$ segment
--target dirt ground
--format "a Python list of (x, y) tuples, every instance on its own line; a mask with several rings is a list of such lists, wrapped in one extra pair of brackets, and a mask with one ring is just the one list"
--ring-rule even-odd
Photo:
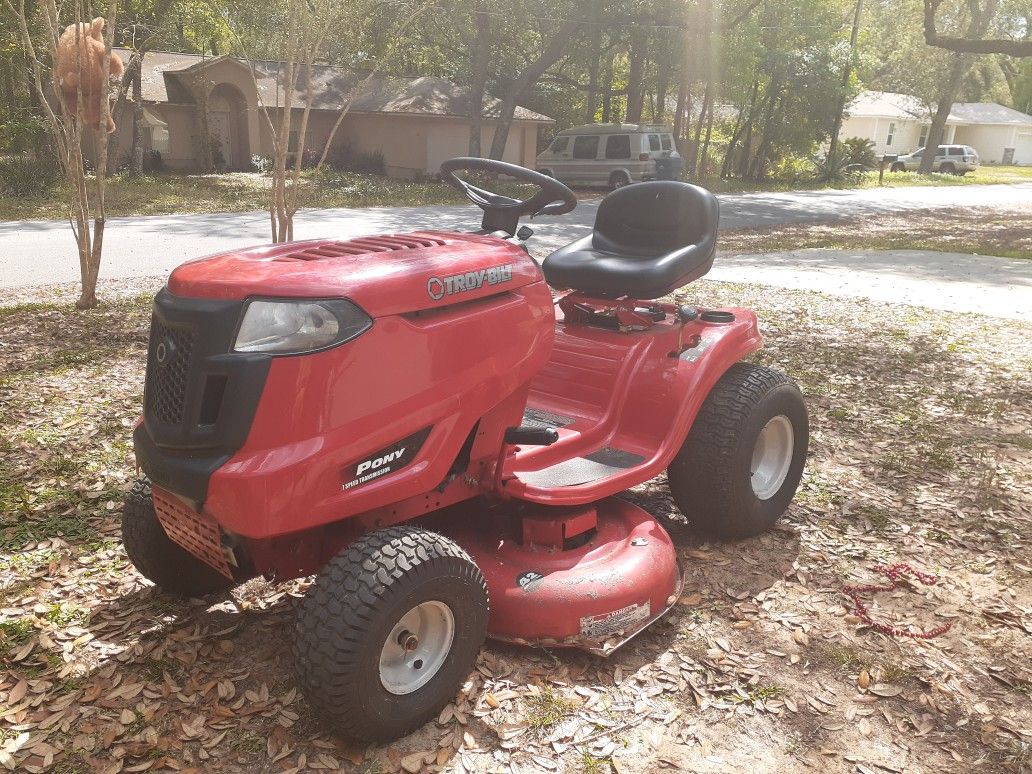
[(767, 226), (722, 231), (720, 241), (720, 250), (727, 253), (752, 253), (812, 247), (859, 249), (920, 249), (1032, 259), (1032, 206), (1017, 202), (1010, 208), (974, 207), (908, 211), (893, 215), (881, 214), (822, 223), (789, 224), (772, 228)]
[[(680, 296), (697, 304), (752, 306), (761, 318), (768, 345), (756, 359), (794, 375), (806, 396), (813, 428), (810, 453), (800, 493), (779, 528), (741, 543), (705, 542), (679, 522), (662, 479), (626, 495), (668, 522), (688, 575), (687, 589), (672, 614), (611, 657), (485, 645), (476, 671), (437, 721), (393, 745), (363, 748), (322, 733), (292, 681), (288, 656), (292, 617), (305, 582), (275, 585), (255, 580), (228, 597), (184, 604), (158, 593), (129, 566), (118, 539), (119, 502), (135, 476), (129, 434), (140, 407), (149, 300), (131, 296), (84, 314), (48, 304), (0, 308), (0, 766), (23, 772), (134, 772), (460, 771), (711, 772), (986, 772), (1032, 769), (1032, 325), (763, 288), (699, 281)], [(936, 576), (939, 582), (864, 596), (875, 619), (916, 632), (952, 623), (946, 634), (927, 641), (880, 634), (856, 617), (842, 585), (883, 581), (874, 566), (900, 562)]]

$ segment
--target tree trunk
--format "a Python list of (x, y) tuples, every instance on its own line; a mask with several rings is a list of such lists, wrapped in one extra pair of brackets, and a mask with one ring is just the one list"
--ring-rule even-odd
[(846, 95), (852, 76), (859, 32), (863, 0), (856, 0), (850, 40), (850, 59), (843, 72), (841, 87), (842, 91), (835, 115), (830, 137), (828, 157), (835, 155), (845, 111), (846, 105)]
[(700, 154), (702, 135), (707, 115), (711, 111), (712, 91), (712, 79), (708, 78), (706, 84), (701, 108), (694, 135), (693, 143), (689, 159), (688, 168), (689, 175), (695, 177), (698, 173), (698, 165), (700, 158)]
[(690, 103), (688, 98), (689, 94), (686, 81), (683, 78), (680, 84), (679, 83), (673, 125), (673, 134), (677, 141), (679, 147), (681, 146), (685, 111)]
[(519, 100), (564, 53), (579, 25), (577, 20), (568, 20), (562, 24), (542, 51), (538, 58), (532, 61), (511, 83), (503, 95), (501, 111), (491, 144), (490, 158), (500, 160), (503, 156), (515, 109)]
[(765, 176), (768, 156), (776, 138), (781, 121), (784, 103), (782, 90), (780, 89), (771, 98), (770, 106), (764, 126), (761, 143), (750, 167), (748, 179), (753, 180), (760, 180)]
[(490, 16), (482, 11), (475, 12), (476, 32), (472, 54), (472, 76), (470, 93), (469, 114), (470, 127), (469, 132), (468, 155), (472, 157), (481, 157), (482, 114), (484, 94), (491, 54), (491, 41)]
[[(974, 60), (970, 54), (955, 53), (937, 103), (937, 109), (930, 126), (921, 163), (918, 170), (919, 174), (929, 174), (932, 170), (938, 146), (942, 143), (946, 122), (953, 104), (956, 100), (964, 79)], [(983, 36), (996, 10), (996, 0), (990, 0), (983, 8), (976, 2), (968, 3), (972, 14), (969, 20), (966, 33), (968, 38), (977, 39)], [(926, 0), (926, 12), (930, 1)], [(940, 3), (934, 3), (937, 8)]]
[(627, 89), (627, 103), (626, 120), (630, 123), (641, 123), (644, 96), (643, 89), (644, 67), (648, 43), (647, 32), (639, 27), (632, 28), (629, 55), (629, 71)]
[(741, 150), (738, 162), (738, 177), (747, 178), (752, 154), (753, 135), (757, 119), (769, 107), (773, 90), (777, 87), (773, 81), (767, 85), (765, 96), (757, 102), (754, 101), (754, 109), (751, 109), (745, 124)]
[(712, 134), (714, 119), (713, 99), (711, 99), (708, 107), (706, 123), (705, 137), (700, 154), (697, 175), (702, 178), (706, 177), (706, 168), (708, 164), (708, 155)]
[(132, 138), (129, 173), (131, 177), (139, 176), (143, 170), (143, 127), (144, 113), (141, 84), (142, 76), (142, 62), (143, 54), (140, 53), (136, 61), (136, 66), (133, 72), (132, 88), (133, 92), (133, 105)]
[(720, 176), (725, 179), (731, 176), (734, 169), (738, 145), (742, 132), (745, 128), (747, 123), (751, 122), (758, 95), (759, 82), (757, 78), (752, 85), (749, 102), (745, 111), (739, 111), (736, 117), (735, 124), (727, 149)]
[(613, 81), (612, 62), (607, 62), (605, 69), (605, 73), (604, 88), (602, 89), (601, 104), (601, 123), (610, 123), (612, 119), (612, 87)]
[[(584, 123), (594, 123), (599, 105), (599, 77), (601, 54), (602, 30), (601, 24), (597, 23), (591, 26), (590, 56), (588, 78), (588, 89), (585, 102)], [(596, 0), (593, 7), (593, 20), (597, 22), (601, 16), (601, 0)]]
[(937, 108), (932, 120), (927, 137), (920, 165), (918, 170), (919, 174), (928, 174), (932, 172), (938, 146), (943, 142), (947, 120), (970, 64), (970, 56), (963, 54), (955, 53), (937, 103)]

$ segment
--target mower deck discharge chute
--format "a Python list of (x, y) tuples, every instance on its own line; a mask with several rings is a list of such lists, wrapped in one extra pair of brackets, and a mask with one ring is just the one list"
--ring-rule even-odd
[[(429, 231), (257, 247), (201, 259), (178, 267), (155, 299), (142, 418), (134, 432), (137, 459), (146, 476), (128, 497), (123, 518), (123, 543), (137, 568), (166, 592), (202, 596), (258, 575), (286, 579), (318, 573), (298, 613), (294, 650), (299, 682), (316, 713), (337, 733), (370, 740), (394, 739), (434, 717), (468, 676), (484, 638), (609, 654), (666, 612), (682, 591), (683, 576), (675, 548), (659, 521), (618, 494), (667, 471), (674, 502), (691, 524), (716, 535), (741, 538), (769, 528), (788, 506), (800, 479), (808, 441), (807, 413), (796, 385), (776, 371), (738, 362), (763, 344), (754, 315), (746, 309), (705, 309), (654, 301), (706, 273), (714, 257), (718, 219), (716, 199), (704, 189), (671, 181), (626, 186), (600, 204), (593, 233), (551, 254), (540, 268), (525, 249), (521, 216), (565, 214), (577, 205), (573, 192), (552, 178), (503, 162), (462, 158), (444, 163), (441, 173), (485, 211), (477, 233)], [(539, 187), (526, 201), (500, 196), (458, 177), (459, 171), (504, 174)]]

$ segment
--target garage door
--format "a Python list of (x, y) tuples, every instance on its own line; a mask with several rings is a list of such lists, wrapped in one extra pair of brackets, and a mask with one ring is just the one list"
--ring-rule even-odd
[(1032, 165), (1032, 132), (1019, 132), (1016, 137), (1015, 146), (1014, 163), (1022, 165)]

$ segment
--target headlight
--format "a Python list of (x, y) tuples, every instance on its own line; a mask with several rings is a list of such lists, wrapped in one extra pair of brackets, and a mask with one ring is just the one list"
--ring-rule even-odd
[(343, 299), (313, 301), (287, 301), (253, 300), (248, 303), (236, 337), (234, 352), (260, 352), (282, 354), (296, 354), (324, 349), (353, 339), (371, 327), (372, 321), (359, 307)]

